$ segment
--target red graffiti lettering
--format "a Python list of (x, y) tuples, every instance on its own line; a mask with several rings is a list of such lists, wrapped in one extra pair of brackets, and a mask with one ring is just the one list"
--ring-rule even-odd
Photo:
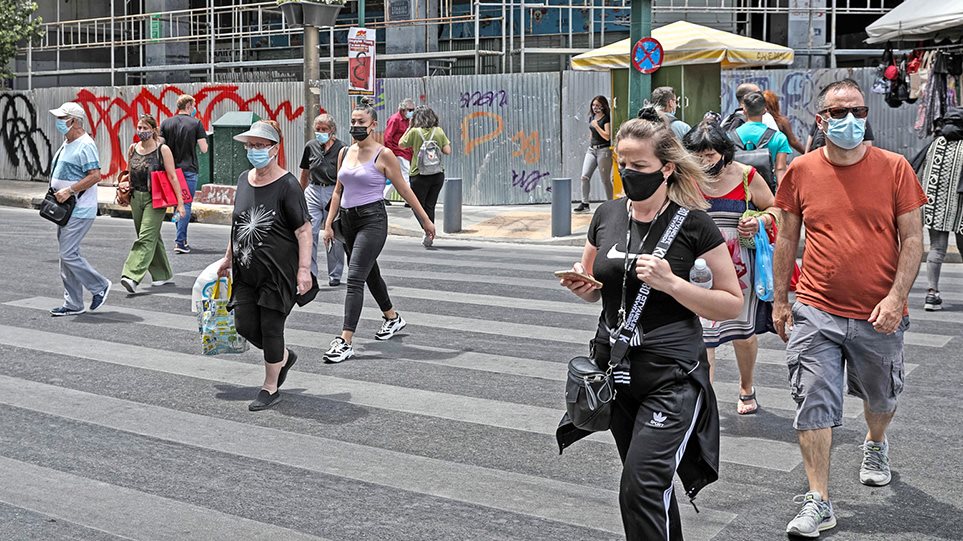
[[(101, 173), (109, 178), (126, 168), (126, 143), (119, 140), (120, 128), (126, 123), (135, 128), (140, 114), (151, 114), (160, 122), (176, 113), (172, 104), (174, 99), (185, 92), (173, 85), (168, 85), (156, 93), (144, 87), (133, 98), (99, 96), (86, 89), (81, 89), (74, 100), (83, 107), (89, 122), (88, 126), (92, 136), (96, 137), (98, 130), (103, 129), (109, 134), (111, 156), (108, 167)], [(225, 101), (233, 103), (237, 111), (254, 111), (280, 123), (294, 121), (303, 115), (305, 109), (301, 106), (295, 108), (288, 99), (273, 107), (260, 92), (247, 99), (238, 93), (239, 85), (207, 85), (194, 94), (197, 106), (199, 119), (205, 127), (209, 129), (215, 106)], [(285, 166), (283, 143), (279, 155), (279, 165)]]

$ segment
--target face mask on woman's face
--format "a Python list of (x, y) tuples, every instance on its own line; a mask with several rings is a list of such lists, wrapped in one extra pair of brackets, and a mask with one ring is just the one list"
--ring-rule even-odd
[(719, 175), (725, 166), (725, 158), (720, 158), (714, 165), (707, 167), (702, 168), (706, 174), (713, 177)]
[(274, 148), (274, 146), (262, 149), (256, 149), (252, 148), (247, 150), (247, 156), (249, 161), (256, 169), (260, 169), (268, 165), (273, 158), (270, 154), (270, 150)]
[(322, 144), (327, 144), (330, 139), (330, 134), (327, 132), (315, 132), (315, 137), (318, 142)]
[(56, 128), (61, 134), (66, 135), (70, 129), (67, 125), (66, 119), (57, 119), (55, 122)]
[(414, 111), (407, 111), (405, 112), (405, 116), (407, 119), (411, 119), (413, 116)]
[(646, 173), (630, 169), (622, 168), (620, 172), (624, 192), (629, 199), (633, 201), (643, 201), (651, 197), (659, 189), (662, 184), (667, 181), (661, 169), (650, 173)]
[(137, 135), (140, 141), (147, 141), (147, 140), (152, 138), (154, 134), (154, 132), (149, 130), (147, 131), (139, 131), (138, 130)]
[(369, 131), (370, 126), (351, 126), (350, 133), (352, 138), (359, 142), (363, 141), (368, 138), (370, 134)]

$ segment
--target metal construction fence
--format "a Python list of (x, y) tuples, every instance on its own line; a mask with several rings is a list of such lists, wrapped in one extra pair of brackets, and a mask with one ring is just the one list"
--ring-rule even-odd
[[(588, 107), (594, 95), (611, 95), (609, 72), (567, 72), (455, 76), (379, 80), (376, 102), (381, 130), (405, 96), (430, 106), (438, 113), (442, 127), (452, 142), (453, 154), (444, 160), (448, 177), (462, 177), (465, 205), (544, 203), (551, 201), (550, 178), (571, 177), (576, 192), (589, 136)], [(148, 112), (160, 121), (175, 113), (176, 96), (187, 92), (196, 98), (201, 122), (208, 127), (225, 112), (243, 110), (280, 123), (284, 140), (282, 165), (297, 172), (304, 143), (304, 113), (301, 83), (289, 82), (270, 83), (204, 84), (36, 89), (32, 91), (0, 93), (0, 178), (45, 180), (61, 140), (49, 111), (66, 101), (77, 101), (87, 112), (86, 126), (100, 148), (103, 175), (111, 177), (126, 168), (125, 149), (133, 139), (138, 116)], [(783, 113), (790, 119), (795, 133), (805, 140), (814, 119), (816, 94), (828, 81), (851, 76), (868, 90), (876, 73), (871, 69), (816, 69), (806, 70), (723, 71), (723, 112), (734, 109), (734, 89), (739, 83), (751, 81), (766, 89), (774, 89), (781, 96)], [(909, 105), (892, 109), (877, 94), (866, 94), (877, 145), (910, 156), (925, 144), (912, 130), (918, 107)], [(346, 80), (320, 82), (320, 106), (336, 118), (341, 139), (347, 138), (351, 106)], [(592, 199), (603, 198), (600, 182), (593, 181)]]
[(929, 141), (918, 138), (913, 128), (918, 112), (918, 106), (905, 104), (897, 108), (892, 108), (884, 102), (882, 95), (870, 92), (876, 73), (876, 68), (848, 68), (834, 69), (825, 68), (805, 70), (724, 70), (722, 76), (723, 95), (722, 100), (724, 114), (736, 109), (735, 90), (739, 84), (747, 82), (755, 83), (764, 90), (772, 90), (780, 96), (782, 114), (790, 120), (795, 134), (804, 144), (813, 125), (816, 112), (816, 99), (821, 89), (831, 82), (850, 77), (857, 81), (866, 95), (866, 102), (870, 109), (868, 120), (872, 127), (876, 146), (902, 154), (909, 159)]

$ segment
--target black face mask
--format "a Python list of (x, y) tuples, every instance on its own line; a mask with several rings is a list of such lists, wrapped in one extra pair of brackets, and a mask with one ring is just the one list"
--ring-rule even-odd
[(710, 167), (703, 169), (705, 173), (710, 176), (717, 176), (722, 170), (725, 166), (725, 159), (720, 157), (720, 160)]
[(369, 137), (369, 126), (352, 126), (350, 129), (350, 134), (354, 140), (361, 142)]
[(649, 173), (641, 172), (629, 169), (620, 169), (620, 173), (622, 180), (623, 189), (627, 197), (633, 201), (642, 201), (651, 197), (666, 180), (661, 170)]

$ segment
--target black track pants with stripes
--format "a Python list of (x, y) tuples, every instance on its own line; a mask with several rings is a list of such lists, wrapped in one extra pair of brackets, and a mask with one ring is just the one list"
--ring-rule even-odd
[(696, 415), (704, 398), (698, 385), (688, 377), (675, 361), (655, 356), (645, 356), (644, 360), (632, 359), (631, 385), (619, 385), (614, 407), (611, 427), (623, 464), (623, 471), (620, 486), (620, 507), (627, 541), (683, 540), (678, 506), (673, 489), (673, 478), (688, 441), (692, 438)]

